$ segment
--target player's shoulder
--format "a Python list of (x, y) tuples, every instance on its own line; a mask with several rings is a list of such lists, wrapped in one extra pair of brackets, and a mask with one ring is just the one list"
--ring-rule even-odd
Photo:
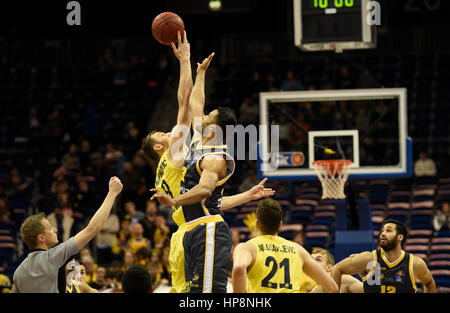
[(412, 258), (413, 262), (414, 269), (423, 269), (427, 267), (427, 265), (424, 259), (418, 255), (413, 255), (415, 254), (410, 253), (410, 258)]

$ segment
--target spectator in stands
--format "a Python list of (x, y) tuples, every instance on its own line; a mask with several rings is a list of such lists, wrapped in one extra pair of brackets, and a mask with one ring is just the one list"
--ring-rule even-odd
[(157, 249), (161, 249), (169, 244), (169, 240), (170, 230), (168, 226), (167, 225), (167, 221), (165, 215), (161, 212), (157, 212), (155, 222), (156, 228), (153, 235), (153, 238), (149, 238), (152, 243), (152, 247), (153, 247)]
[(117, 247), (113, 246), (113, 253), (121, 255), (125, 252), (128, 241), (130, 240), (132, 235), (131, 232), (131, 218), (127, 216), (125, 218), (121, 220), (120, 225), (121, 223), (119, 232), (117, 236), (117, 244), (119, 252), (118, 250), (117, 252)]
[(450, 209), (449, 202), (443, 202), (442, 205), (441, 210), (439, 210), (433, 219), (433, 226), (436, 232), (437, 231), (446, 230), (450, 230)]
[(264, 90), (262, 91), (279, 91), (280, 88), (279, 87), (277, 83), (274, 75), (272, 74), (268, 74), (266, 78), (266, 86)]
[(337, 80), (339, 89), (349, 89), (353, 88), (354, 85), (353, 84), (349, 68), (346, 66), (342, 66), (340, 72), (339, 78)]
[(81, 261), (85, 268), (86, 272), (86, 283), (89, 284), (97, 279), (96, 278), (96, 271), (98, 266), (94, 261), (94, 257), (93, 259), (92, 255), (88, 254), (81, 256), (81, 251), (80, 253)]
[(162, 277), (161, 268), (160, 263), (156, 262), (151, 262), (147, 264), (147, 269), (152, 279), (153, 283), (153, 289), (156, 289), (159, 285), (161, 281)]
[(95, 195), (91, 190), (88, 182), (84, 179), (79, 179), (78, 184), (78, 189), (73, 192), (74, 196), (73, 208), (74, 212), (74, 218), (80, 220), (80, 222), (84, 220), (86, 216), (91, 216), (94, 212), (96, 205), (97, 201)]
[(347, 101), (339, 101), (339, 108), (336, 113), (336, 129), (349, 129), (352, 127), (353, 123), (354, 113), (350, 110), (348, 109), (348, 105)]
[(252, 169), (250, 169), (247, 176), (242, 182), (239, 186), (239, 191), (240, 193), (245, 192), (249, 190), (259, 183), (259, 180), (256, 174), (256, 171)]
[(72, 229), (74, 223), (74, 219), (70, 216), (66, 214), (65, 215), (63, 211), (63, 207), (60, 203), (56, 203), (55, 207), (53, 212), (47, 216), (47, 218), (51, 226), (56, 228), (58, 232), (57, 235), (58, 241), (61, 242), (67, 241), (73, 234)]
[(81, 249), (79, 255), (80, 253), (80, 259), (82, 259), (84, 257), (88, 256), (93, 257), (92, 254), (91, 249), (87, 246)]
[(10, 177), (5, 189), (5, 194), (9, 199), (9, 197), (18, 196), (25, 196), (29, 195), (32, 179), (24, 179), (18, 168), (14, 167), (12, 167), (10, 173)]
[(139, 265), (135, 265), (131, 267), (124, 273), (122, 281), (122, 287), (125, 293), (152, 293), (152, 281), (151, 276), (145, 267)]
[(295, 76), (293, 70), (288, 70), (286, 74), (286, 79), (282, 82), (280, 90), (283, 91), (287, 91), (304, 90), (304, 88), (301, 82)]
[(123, 164), (123, 170), (118, 176), (123, 183), (124, 187), (122, 194), (122, 200), (124, 201), (129, 200), (136, 201), (137, 192), (143, 181), (142, 177), (134, 168), (133, 163), (129, 161), (125, 161)]
[(264, 82), (262, 81), (260, 73), (258, 71), (254, 71), (251, 79), (250, 84), (248, 91), (252, 93), (258, 94), (259, 92), (264, 91), (265, 87), (264, 86)]
[(252, 94), (249, 96), (245, 97), (243, 102), (240, 107), (240, 113), (239, 122), (244, 125), (255, 124), (257, 124), (259, 119), (259, 105), (256, 100), (255, 97), (256, 94)]
[(156, 229), (156, 215), (158, 210), (157, 207), (156, 203), (153, 201), (148, 201), (147, 204), (145, 216), (140, 220), (141, 223), (144, 228), (144, 237), (151, 239), (154, 238), (154, 233)]
[(55, 198), (57, 198), (59, 193), (60, 194), (61, 194), (68, 191), (69, 189), (69, 185), (67, 181), (62, 173), (56, 175), (55, 178), (52, 183), (51, 187), (51, 191), (54, 195), (55, 193)]
[(80, 165), (82, 175), (88, 176), (89, 175), (93, 175), (95, 171), (96, 165), (96, 153), (91, 152), (91, 142), (88, 140), (84, 140), (81, 142), (79, 155)]
[(109, 270), (115, 274), (119, 281), (120, 281), (123, 274), (122, 267), (122, 262), (119, 260), (113, 260), (108, 270)]
[(110, 270), (106, 270), (106, 272), (104, 276), (104, 284), (100, 291), (100, 292), (105, 293), (113, 293), (118, 292), (121, 290), (120, 281), (118, 274)]
[(435, 163), (432, 159), (428, 158), (425, 152), (420, 152), (419, 155), (419, 160), (416, 161), (414, 165), (414, 172), (416, 177), (433, 176), (437, 175), (436, 174), (436, 167)]
[(379, 87), (379, 83), (372, 77), (368, 68), (364, 68), (359, 77), (357, 85), (357, 88), (364, 89), (376, 88)]
[(97, 263), (101, 265), (105, 265), (110, 263), (113, 259), (113, 255), (112, 248), (117, 235), (120, 229), (120, 223), (118, 217), (113, 210), (108, 217), (102, 227), (99, 234), (98, 233), (96, 242), (97, 252)]
[[(138, 264), (144, 266), (145, 266), (150, 262), (152, 253), (153, 253), (148, 246), (142, 246), (135, 252), (136, 258), (136, 264)], [(159, 252), (158, 254), (158, 263), (159, 261)]]
[(12, 216), (11, 211), (8, 206), (6, 198), (0, 198), (0, 223), (13, 223), (13, 219)]
[(65, 169), (66, 173), (66, 175), (70, 176), (74, 176), (78, 175), (81, 171), (81, 166), (80, 159), (78, 155), (78, 149), (76, 144), (72, 143), (69, 147), (69, 151), (64, 155), (61, 161), (61, 166)]
[(65, 123), (63, 117), (61, 116), (58, 108), (55, 108), (53, 112), (48, 116), (47, 120), (45, 133), (47, 138), (49, 142), (49, 147), (53, 147), (52, 150), (52, 154), (54, 155), (58, 152), (63, 134), (64, 126)]
[(120, 173), (123, 169), (123, 162), (125, 158), (125, 156), (122, 151), (118, 150), (115, 145), (116, 144), (110, 143), (109, 142), (106, 146), (106, 153), (104, 157), (103, 163), (103, 167), (107, 173), (111, 173), (115, 174)]
[(130, 250), (128, 250), (124, 252), (123, 263), (122, 268), (122, 272), (124, 272), (130, 268), (132, 266), (136, 264), (135, 260), (135, 256), (133, 252)]
[(151, 249), (151, 241), (142, 235), (145, 233), (141, 223), (137, 222), (132, 225), (132, 236), (130, 240), (128, 242), (127, 248), (131, 250), (135, 253), (141, 248), (144, 247)]
[(132, 225), (133, 224), (134, 224), (140, 221), (141, 221), (141, 219), (145, 217), (145, 214), (141, 211), (136, 209), (135, 203), (133, 201), (129, 200), (125, 202), (125, 207), (126, 215), (130, 220)]
[(106, 268), (103, 266), (99, 265), (97, 268), (97, 270), (95, 272), (95, 279), (90, 282), (89, 285), (93, 288), (99, 290), (101, 290), (105, 285), (105, 280)]
[(370, 112), (368, 112), (366, 107), (362, 106), (364, 107), (362, 107), (358, 109), (358, 113), (356, 117), (356, 127), (359, 129), (366, 129), (370, 124), (370, 116), (371, 116)]

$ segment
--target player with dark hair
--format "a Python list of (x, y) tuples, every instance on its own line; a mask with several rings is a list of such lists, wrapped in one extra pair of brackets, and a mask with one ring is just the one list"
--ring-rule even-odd
[[(250, 201), (273, 195), (275, 191), (269, 188), (264, 188), (265, 179), (248, 191), (233, 196), (223, 197), (223, 185), (233, 173), (235, 164), (233, 158), (226, 152), (227, 147), (224, 143), (222, 135), (227, 125), (236, 125), (236, 117), (231, 109), (220, 107), (206, 115), (203, 112), (205, 100), (204, 88), (206, 71), (215, 53), (197, 64), (197, 76), (191, 95), (189, 103), (189, 110), (194, 134), (189, 152), (184, 163), (186, 170), (181, 186), (181, 195), (172, 194), (167, 191), (163, 192), (157, 187), (151, 191), (156, 192), (152, 199), (157, 198), (160, 203), (177, 208), (174, 214), (174, 219), (179, 225), (179, 230), (172, 236), (171, 243), (170, 258), (173, 282), (176, 292), (226, 292), (227, 274), (227, 262), (229, 258), (231, 247), (231, 236), (227, 225), (220, 216), (220, 211), (243, 204)], [(191, 245), (197, 245), (195, 249), (191, 249)], [(207, 232), (209, 237), (205, 238)]]
[[(181, 184), (181, 195), (173, 198), (155, 189), (150, 190), (156, 192), (151, 199), (157, 198), (161, 204), (181, 207), (180, 213), (186, 223), (186, 232), (178, 238), (178, 243), (174, 243), (180, 254), (184, 254), (184, 264), (186, 287), (185, 292), (226, 292), (227, 278), (231, 249), (231, 234), (227, 224), (220, 215), (220, 210), (224, 207), (223, 198), (224, 183), (233, 175), (235, 165), (234, 160), (227, 152), (227, 147), (223, 136), (226, 125), (236, 125), (236, 118), (232, 110), (225, 108), (215, 109), (207, 115), (204, 114), (205, 95), (204, 91), (205, 83), (205, 73), (215, 53), (213, 53), (201, 63), (197, 63), (197, 74), (195, 84), (192, 91), (189, 104), (194, 134), (189, 152), (185, 159), (186, 173)], [(242, 195), (235, 195), (229, 202), (230, 207), (241, 204)]]
[(103, 203), (91, 219), (88, 225), (73, 237), (58, 245), (57, 229), (51, 226), (43, 213), (33, 215), (27, 218), (23, 223), (20, 229), (21, 237), (31, 250), (27, 257), (19, 266), (14, 273), (13, 280), (13, 287), (11, 292), (20, 293), (58, 293), (58, 271), (60, 267), (64, 265), (67, 260), (76, 254), (98, 234), (109, 215), (115, 200), (121, 191), (123, 187), (120, 180), (116, 177), (112, 177), (109, 182), (109, 191)]
[(133, 265), (124, 272), (122, 279), (122, 288), (125, 293), (152, 293), (152, 281), (151, 277), (146, 268), (141, 265)]
[(424, 286), (424, 291), (428, 293), (437, 292), (436, 285), (432, 276), (424, 260), (421, 258), (403, 250), (408, 235), (406, 227), (400, 222), (391, 219), (385, 221), (382, 226), (380, 236), (380, 248), (371, 252), (365, 252), (351, 256), (343, 260), (334, 266), (331, 271), (331, 275), (340, 287), (341, 285), (341, 277), (345, 274), (351, 275), (358, 274), (363, 279), (364, 293), (415, 293), (417, 288), (415, 283), (416, 277)]
[(301, 279), (304, 272), (320, 284), (326, 292), (338, 292), (337, 285), (320, 264), (316, 262), (304, 248), (296, 243), (278, 236), (277, 233), (282, 225), (283, 212), (279, 203), (270, 198), (259, 201), (256, 213), (257, 219), (256, 223), (259, 235), (244, 243), (240, 243), (234, 250), (232, 277), (233, 291), (237, 293), (247, 292), (252, 293), (295, 293), (301, 291)]

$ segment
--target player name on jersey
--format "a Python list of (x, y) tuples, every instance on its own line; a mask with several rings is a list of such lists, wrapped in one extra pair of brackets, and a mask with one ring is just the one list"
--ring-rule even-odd
[(285, 253), (296, 254), (297, 252), (294, 246), (278, 245), (266, 243), (267, 244), (258, 244), (258, 249), (260, 252), (269, 251)]

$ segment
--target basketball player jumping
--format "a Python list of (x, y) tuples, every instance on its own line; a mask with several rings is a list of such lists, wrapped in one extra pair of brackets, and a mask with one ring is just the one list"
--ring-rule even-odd
[(380, 236), (380, 249), (353, 255), (343, 260), (334, 266), (331, 271), (331, 275), (340, 287), (343, 274), (351, 275), (358, 274), (362, 277), (364, 289), (364, 293), (416, 293), (416, 278), (424, 285), (424, 292), (429, 293), (437, 292), (434, 280), (426, 264), (423, 259), (410, 253), (404, 251), (403, 248), (407, 238), (407, 231), (404, 225), (394, 220), (386, 220), (382, 226)]
[[(172, 43), (173, 52), (180, 61), (180, 79), (178, 95), (179, 107), (177, 123), (171, 133), (155, 132), (150, 133), (143, 141), (142, 152), (147, 158), (157, 164), (155, 188), (173, 198), (177, 197), (180, 193), (180, 184), (186, 169), (183, 164), (187, 148), (184, 144), (191, 125), (191, 117), (189, 105), (189, 97), (192, 87), (192, 81), (190, 65), (190, 46), (184, 32), (184, 41), (178, 33), (178, 48)], [(179, 206), (172, 206), (174, 211), (173, 218), (179, 227), (177, 231), (172, 236), (171, 240), (169, 261), (171, 265), (173, 292), (185, 292), (186, 288), (185, 284), (183, 240), (184, 234), (187, 229), (183, 212)], [(222, 210), (230, 208), (266, 196), (272, 196), (275, 191), (269, 188), (264, 188), (265, 179), (247, 192), (228, 197), (222, 197)], [(213, 56), (213, 53), (200, 64), (197, 69), (198, 83), (204, 81), (205, 72)], [(197, 94), (201, 95), (203, 86), (197, 85)]]
[(334, 293), (338, 291), (337, 285), (321, 265), (313, 259), (301, 245), (278, 236), (277, 232), (282, 225), (282, 208), (275, 200), (268, 198), (259, 202), (256, 212), (258, 236), (244, 243), (240, 243), (234, 250), (232, 276), (233, 292), (238, 293), (296, 293), (300, 292), (301, 278), (304, 272), (322, 286), (325, 292)]

